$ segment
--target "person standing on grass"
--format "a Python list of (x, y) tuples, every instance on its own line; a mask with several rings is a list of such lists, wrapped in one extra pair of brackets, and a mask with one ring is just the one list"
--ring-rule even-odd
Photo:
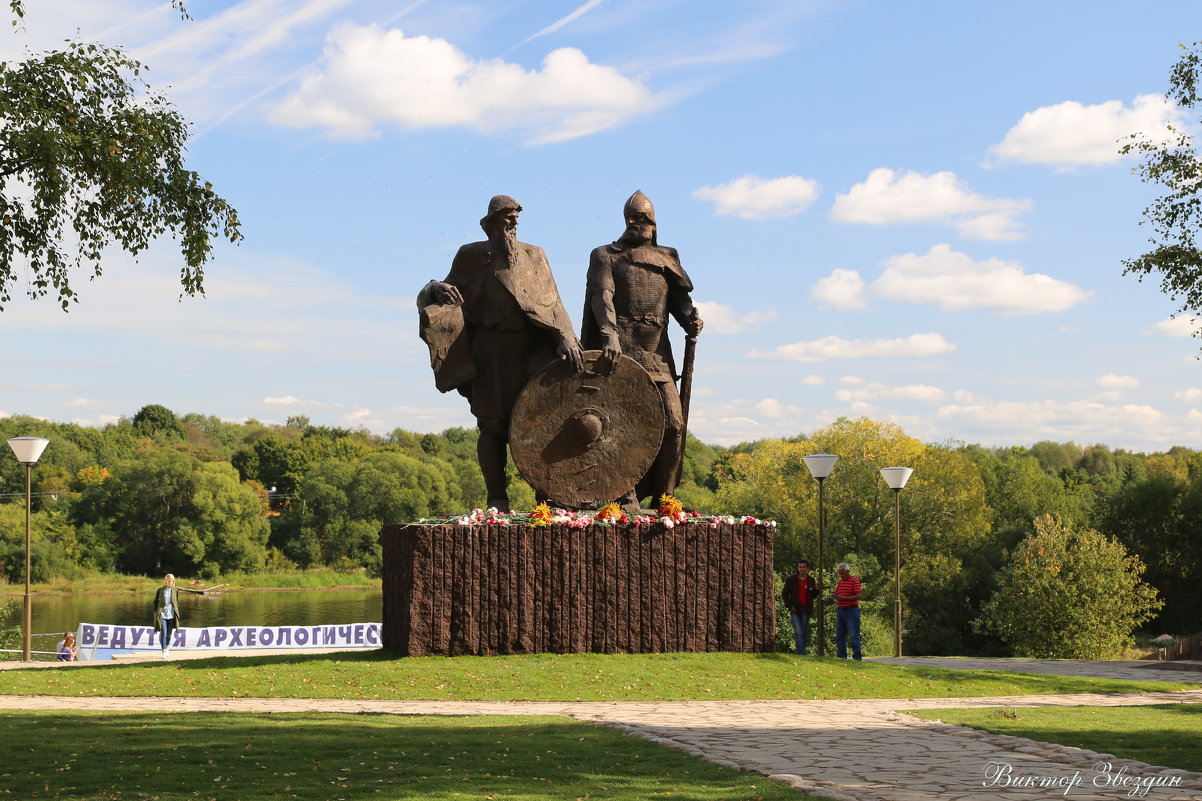
[(862, 586), (860, 580), (853, 576), (847, 563), (843, 562), (837, 565), (836, 569), (839, 579), (832, 598), (836, 603), (836, 642), (837, 658), (847, 659), (847, 648), (849, 635), (851, 639), (853, 659), (857, 661), (862, 660), (860, 629), (860, 612), (859, 605), (862, 594)]
[(795, 640), (795, 654), (806, 655), (813, 601), (819, 591), (815, 579), (809, 575), (809, 565), (807, 560), (799, 560), (796, 566), (796, 573), (785, 580), (782, 596), (785, 606), (789, 609)]
[(154, 628), (159, 632), (163, 659), (169, 659), (172, 632), (180, 626), (181, 620), (178, 598), (178, 591), (175, 587), (175, 577), (171, 574), (167, 574), (164, 578), (164, 585), (157, 590), (154, 598), (153, 617)]

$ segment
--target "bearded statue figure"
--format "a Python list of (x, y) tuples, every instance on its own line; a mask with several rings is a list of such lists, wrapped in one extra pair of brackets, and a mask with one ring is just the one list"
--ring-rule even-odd
[(522, 208), (514, 198), (500, 194), (490, 199), (487, 214), (479, 223), (489, 238), (461, 246), (444, 281), (430, 281), (418, 295), (421, 338), (428, 343), (437, 387), (444, 392), (454, 389), (468, 399), (479, 428), (478, 458), (486, 486), (489, 506), (509, 511), (506, 468), (509, 424), (515, 401), (531, 376), (559, 357), (581, 370), (581, 349), (559, 294), (543, 249), (516, 240), (517, 219)]
[(681, 265), (677, 249), (658, 245), (655, 212), (651, 201), (639, 190), (624, 205), (625, 231), (617, 241), (594, 249), (590, 257), (581, 341), (587, 350), (602, 350), (604, 360), (611, 362), (624, 353), (648, 371), (660, 393), (665, 413), (665, 431), (659, 452), (648, 473), (622, 502), (627, 506), (650, 495), (653, 508), (661, 494), (671, 494), (677, 486), (684, 442), (684, 420), (677, 383), (678, 376), (668, 335), (668, 318), (673, 316), (689, 337), (696, 337), (704, 326), (690, 295), (693, 285)]

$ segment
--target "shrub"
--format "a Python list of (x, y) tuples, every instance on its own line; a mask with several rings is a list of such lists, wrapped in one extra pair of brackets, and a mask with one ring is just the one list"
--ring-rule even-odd
[(976, 623), (980, 631), (996, 634), (1021, 657), (1044, 658), (1099, 659), (1114, 658), (1134, 644), (1132, 633), (1140, 624), (1152, 618), (1163, 605), (1155, 588), (1143, 582), (1144, 563), (1120, 544), (1091, 529), (1077, 529), (1073, 523), (1057, 516), (1045, 515), (1035, 520), (1035, 533), (1018, 544), (999, 576), (999, 586)]

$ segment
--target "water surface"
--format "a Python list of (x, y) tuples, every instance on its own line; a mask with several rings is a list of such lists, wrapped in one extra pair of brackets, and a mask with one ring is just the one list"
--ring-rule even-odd
[[(378, 588), (356, 588), (343, 590), (244, 591), (210, 595), (181, 593), (182, 619), (187, 627), (249, 625), (276, 626), (382, 622), (382, 590)], [(33, 650), (52, 650), (65, 631), (75, 631), (81, 622), (127, 625), (152, 625), (153, 592), (139, 593), (125, 592), (71, 595), (34, 595), (32, 601)]]

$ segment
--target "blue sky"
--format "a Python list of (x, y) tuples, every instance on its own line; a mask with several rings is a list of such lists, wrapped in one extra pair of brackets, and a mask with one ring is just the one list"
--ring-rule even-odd
[(1153, 194), (1118, 156), (1116, 139), (1135, 131), (1157, 132), (1178, 116), (1161, 98), (1179, 43), (1201, 38), (1197, 2), (1160, 2), (1153, 13), (1108, 0), (1037, 3), (631, 0), (413, 0), (191, 0), (185, 22), (165, 4), (133, 0), (38, 0), (21, 28), (0, 39), (4, 59), (76, 36), (123, 46), (150, 66), (149, 78), (194, 123), (189, 162), (239, 209), (247, 240), (217, 249), (204, 298), (178, 300), (178, 264), (168, 241), (136, 262), (115, 253), (68, 314), (49, 301), (16, 300), (0, 314), (7, 343), (0, 412), (103, 424), (151, 403), (228, 418), (279, 422), (300, 413), (323, 425), (428, 431), (473, 423), (463, 399), (435, 391), (412, 299), (427, 279), (444, 277), (458, 245), (481, 238), (478, 222), (492, 194), (513, 194), (524, 206), (518, 237), (546, 249), (567, 309), (578, 325), (589, 251), (619, 236), (625, 197), (640, 188), (656, 203), (660, 242), (678, 248), (707, 324), (699, 345), (691, 430), (704, 441), (724, 444), (808, 432), (847, 415), (893, 420), (919, 439), (1007, 445), (1054, 439), (1146, 450), (1202, 446), (1202, 369), (1188, 320), (1168, 320), (1173, 304), (1154, 285), (1121, 276), (1121, 261), (1145, 247), (1138, 216)]

